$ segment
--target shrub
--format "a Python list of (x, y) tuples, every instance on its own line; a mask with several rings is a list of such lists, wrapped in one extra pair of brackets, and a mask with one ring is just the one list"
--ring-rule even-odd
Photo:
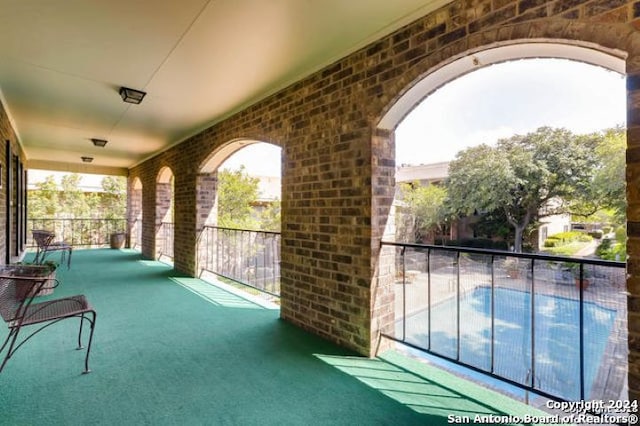
[[(552, 235), (547, 238), (544, 243), (544, 247), (559, 247), (574, 242), (590, 242), (593, 238), (592, 236), (583, 232), (577, 231), (569, 231), (567, 232), (563, 232)], [(547, 245), (548, 240), (550, 245)]]
[(601, 230), (593, 230), (595, 231), (591, 231), (587, 234), (589, 235), (593, 238), (598, 239), (602, 239), (604, 234), (605, 233)]
[(615, 230), (616, 240), (606, 239), (603, 240), (596, 250), (596, 255), (601, 258), (606, 260), (625, 261), (627, 260), (626, 244), (626, 231), (625, 227), (620, 227)]
[(548, 237), (544, 242), (544, 247), (556, 247), (562, 245), (562, 240), (559, 239), (554, 237)]

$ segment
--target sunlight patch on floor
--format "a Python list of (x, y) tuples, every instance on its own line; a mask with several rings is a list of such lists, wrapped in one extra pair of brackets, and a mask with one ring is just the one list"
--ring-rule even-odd
[(138, 264), (139, 263), (142, 265), (149, 267), (159, 267), (166, 268), (169, 266), (168, 265), (157, 261), (151, 260), (138, 260)]
[[(505, 402), (504, 397), (496, 395), (487, 389), (474, 389), (478, 386), (462, 379), (442, 372), (435, 374), (424, 374), (424, 372), (410, 370), (402, 365), (379, 358), (372, 359), (363, 357), (335, 356), (315, 354), (317, 358), (336, 368), (419, 413), (445, 417), (452, 415), (456, 416), (495, 415), (520, 415), (524, 412), (538, 411), (531, 407), (527, 407), (514, 401)], [(426, 378), (432, 376), (435, 380)]]
[(216, 286), (208, 283), (196, 278), (176, 277), (172, 277), (169, 279), (178, 284), (213, 304), (226, 307), (248, 309), (264, 309), (263, 307), (251, 301)]

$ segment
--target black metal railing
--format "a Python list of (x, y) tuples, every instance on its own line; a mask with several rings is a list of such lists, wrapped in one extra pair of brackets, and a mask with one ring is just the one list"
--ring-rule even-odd
[(44, 230), (53, 231), (56, 235), (56, 240), (63, 240), (74, 247), (98, 247), (105, 246), (110, 244), (110, 234), (120, 232), (126, 232), (127, 224), (127, 220), (124, 218), (113, 219), (109, 218), (78, 218), (70, 219), (48, 218), (28, 218), (27, 247), (36, 247), (30, 230)]
[(141, 250), (142, 244), (142, 219), (135, 219), (130, 222), (130, 246), (134, 249)]
[(175, 227), (173, 222), (162, 222), (160, 225), (156, 234), (156, 240), (158, 255), (158, 259), (169, 258), (167, 259), (174, 260), (174, 231)]
[(395, 328), (386, 337), (435, 356), (545, 397), (564, 400), (617, 398), (624, 387), (624, 380), (628, 366), (625, 354), (627, 349), (625, 263), (567, 257), (525, 254), (487, 250), (382, 242), (382, 256), (388, 256), (389, 269), (395, 276)]
[(274, 296), (280, 296), (280, 233), (274, 232), (225, 228), (213, 226), (205, 226), (200, 234), (198, 241), (199, 267), (200, 271), (206, 271), (247, 285)]

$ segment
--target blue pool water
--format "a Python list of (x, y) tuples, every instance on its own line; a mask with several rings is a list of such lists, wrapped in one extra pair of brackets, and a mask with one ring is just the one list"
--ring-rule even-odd
[[(530, 377), (534, 371), (534, 385), (536, 389), (570, 400), (580, 399), (579, 301), (555, 296), (536, 294), (534, 314), (534, 365), (531, 369), (532, 340), (531, 335), (531, 293), (497, 287), (494, 294), (495, 317), (494, 334), (494, 373), (523, 384), (530, 383)], [(460, 361), (486, 371), (491, 370), (491, 288), (479, 287), (460, 297)], [(591, 388), (599, 367), (617, 312), (589, 302), (584, 302), (584, 337), (585, 397), (589, 398)], [(452, 298), (431, 307), (431, 351), (455, 359), (457, 352), (457, 300)], [(406, 342), (426, 349), (428, 345), (428, 311), (423, 310), (406, 318)], [(402, 325), (398, 323), (397, 336), (401, 337)]]

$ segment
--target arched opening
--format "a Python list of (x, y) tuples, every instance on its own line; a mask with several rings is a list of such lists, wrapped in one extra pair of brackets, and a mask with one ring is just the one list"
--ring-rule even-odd
[(254, 140), (234, 140), (213, 153), (202, 166), (198, 179), (197, 201), (199, 238), (198, 243), (198, 270), (201, 277), (220, 283), (221, 278), (228, 285), (237, 285), (241, 289), (257, 289), (260, 293), (252, 292), (271, 300), (280, 294), (280, 233), (281, 149), (275, 145)]
[[(431, 239), (423, 247), (413, 248), (401, 244), (385, 246), (381, 252), (380, 269), (390, 271), (388, 294), (394, 294), (387, 306), (395, 313), (393, 323), (386, 326), (393, 338), (408, 345), (453, 361), (448, 367), (458, 371), (461, 364), (500, 378), (517, 387), (500, 389), (521, 397), (523, 388), (533, 390), (541, 395), (571, 399), (599, 399), (614, 394), (618, 397), (626, 392), (627, 359), (616, 358), (615, 353), (627, 350), (625, 266), (600, 270), (600, 265), (524, 255), (489, 254), (480, 250), (437, 247), (444, 242)], [(489, 65), (527, 58), (551, 58), (568, 59), (602, 67), (623, 74), (625, 64), (621, 57), (589, 48), (563, 44), (527, 43), (476, 52), (441, 67), (410, 88), (389, 110), (382, 120), (378, 136), (397, 146), (401, 143), (399, 127), (421, 101), (452, 81)], [(406, 194), (415, 186), (435, 188), (454, 173), (445, 159), (437, 158), (434, 162), (403, 168), (400, 160), (398, 166), (404, 176), (396, 176), (396, 181), (410, 184)], [(385, 231), (385, 241), (397, 241), (397, 218), (391, 213)], [(493, 185), (501, 185), (500, 173), (506, 167), (495, 157), (491, 157)], [(492, 148), (489, 143), (484, 150), (475, 150), (465, 157), (459, 155), (454, 163), (459, 171), (461, 161), (479, 157)], [(441, 137), (423, 143), (451, 145)], [(599, 386), (610, 375), (618, 377), (617, 382)], [(579, 270), (579, 283), (574, 288), (571, 275)], [(560, 328), (571, 330), (566, 336), (553, 334)], [(456, 109), (440, 111), (445, 114), (464, 114)], [(624, 90), (619, 109), (625, 110)], [(467, 186), (481, 193), (481, 186)], [(508, 337), (508, 330), (520, 330)], [(487, 212), (476, 209), (478, 217)], [(513, 270), (508, 270), (508, 264), (516, 264)], [(410, 155), (417, 157), (414, 146)], [(592, 310), (593, 317), (583, 312)], [(375, 303), (380, 306), (385, 303), (379, 300)], [(404, 208), (409, 199), (403, 198)], [(557, 150), (568, 149), (568, 144)]]
[(158, 174), (156, 184), (156, 258), (162, 260), (173, 263), (174, 251), (174, 175), (172, 171), (169, 167), (163, 167)]
[(140, 179), (137, 176), (132, 182), (129, 199), (130, 204), (129, 217), (129, 222), (130, 230), (129, 228), (130, 247), (137, 250), (141, 250), (142, 244), (143, 205), (142, 200), (143, 187)]

